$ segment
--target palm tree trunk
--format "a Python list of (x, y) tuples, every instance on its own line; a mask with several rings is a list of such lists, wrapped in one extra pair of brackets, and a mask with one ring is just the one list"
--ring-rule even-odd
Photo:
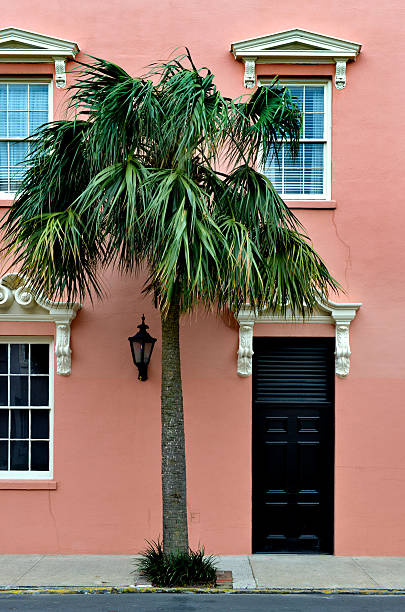
[(184, 421), (181, 373), (179, 333), (179, 319), (180, 315), (178, 299), (174, 299), (165, 317), (161, 312), (162, 342), (162, 369), (161, 402), (162, 446), (162, 487), (163, 509), (163, 547), (165, 553), (183, 552), (188, 550), (187, 504), (186, 497), (186, 475)]

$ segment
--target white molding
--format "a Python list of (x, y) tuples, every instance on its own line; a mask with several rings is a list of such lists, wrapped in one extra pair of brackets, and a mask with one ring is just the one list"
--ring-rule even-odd
[(0, 278), (0, 321), (54, 322), (56, 326), (55, 352), (57, 360), (57, 374), (66, 376), (71, 374), (70, 325), (81, 305), (77, 303), (57, 303), (36, 297), (30, 288), (28, 283), (17, 274), (10, 273)]
[(255, 85), (255, 64), (257, 59), (256, 57), (250, 58), (252, 57), (244, 57), (243, 60), (245, 66), (244, 79), (244, 86), (247, 88), (253, 88)]
[(57, 88), (64, 88), (66, 85), (66, 59), (63, 59), (55, 58), (55, 83)]
[(351, 321), (355, 318), (357, 311), (362, 303), (336, 303), (329, 300), (323, 302), (319, 301), (313, 312), (304, 316), (294, 313), (289, 306), (284, 314), (281, 309), (267, 310), (259, 314), (246, 305), (240, 309), (236, 318), (239, 324), (238, 374), (243, 377), (250, 376), (252, 372), (253, 340), (253, 330), (255, 323), (327, 323), (335, 325), (335, 374), (340, 377), (345, 377), (349, 374), (350, 366), (350, 355), (349, 330)]
[(231, 44), (231, 50), (236, 60), (245, 62), (245, 75), (244, 79), (245, 87), (250, 88), (255, 87), (255, 64), (336, 64), (335, 84), (338, 89), (344, 88), (346, 84), (346, 62), (355, 61), (361, 49), (361, 44), (355, 42), (324, 35), (310, 31), (296, 28), (258, 37), (235, 42)]
[(238, 321), (240, 325), (239, 330), (239, 338), (238, 361), (238, 375), (245, 377), (250, 376), (252, 373), (253, 340), (253, 329), (255, 321), (251, 320)]
[(74, 59), (79, 50), (78, 44), (75, 42), (38, 33), (13, 27), (0, 29), (0, 62), (14, 63), (18, 62), (23, 63), (55, 63), (55, 78), (57, 87), (62, 88), (66, 86), (66, 77), (65, 64), (67, 60)]

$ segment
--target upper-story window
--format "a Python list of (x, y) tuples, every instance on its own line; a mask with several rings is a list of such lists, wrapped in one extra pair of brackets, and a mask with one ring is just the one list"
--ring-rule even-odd
[(330, 102), (330, 82), (314, 82), (280, 83), (288, 88), (301, 110), (303, 120), (298, 155), (293, 159), (287, 144), (282, 144), (278, 156), (273, 153), (264, 162), (264, 172), (280, 195), (287, 200), (296, 200), (330, 199), (330, 168), (331, 164), (330, 145), (330, 125), (331, 121)]
[(25, 140), (33, 135), (37, 128), (50, 120), (50, 83), (35, 81), (30, 82), (12, 81), (0, 81), (0, 196), (11, 198), (17, 190), (24, 173), (24, 160), (29, 151), (30, 141)]

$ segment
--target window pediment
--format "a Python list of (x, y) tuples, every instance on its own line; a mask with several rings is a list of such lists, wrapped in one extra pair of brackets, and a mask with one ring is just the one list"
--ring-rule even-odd
[(0, 62), (55, 63), (56, 86), (61, 88), (66, 86), (65, 62), (70, 59), (74, 59), (79, 50), (78, 44), (75, 42), (17, 28), (11, 27), (0, 29)]
[(361, 44), (301, 29), (291, 29), (255, 38), (240, 41), (232, 43), (230, 50), (236, 59), (245, 63), (245, 74), (244, 83), (247, 88), (254, 87), (256, 81), (255, 76), (255, 64), (278, 64), (282, 63), (299, 64), (336, 64), (335, 84), (338, 89), (344, 88), (346, 83), (346, 62), (355, 60), (361, 49)]
[(0, 278), (0, 322), (7, 321), (54, 322), (56, 326), (56, 333), (55, 352), (57, 359), (57, 373), (65, 376), (70, 375), (71, 371), (70, 325), (82, 305), (75, 303), (56, 303), (36, 297), (31, 290), (28, 282), (16, 273), (9, 273)]
[(236, 317), (239, 324), (239, 342), (237, 371), (239, 376), (246, 377), (252, 375), (253, 337), (253, 328), (256, 323), (330, 323), (335, 325), (335, 372), (338, 377), (343, 378), (349, 374), (351, 353), (349, 341), (349, 334), (350, 324), (355, 317), (357, 312), (362, 305), (361, 303), (335, 303), (327, 299), (323, 301), (319, 300), (312, 313), (306, 313), (305, 318), (288, 307), (284, 313), (280, 308), (266, 310), (260, 314), (251, 309), (247, 304), (240, 309)]

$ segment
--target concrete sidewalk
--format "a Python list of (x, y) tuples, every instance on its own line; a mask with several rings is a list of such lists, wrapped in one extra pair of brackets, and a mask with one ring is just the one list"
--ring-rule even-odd
[[(296, 590), (331, 589), (354, 590), (405, 590), (405, 557), (340, 557), (316, 555), (245, 555), (243, 556), (217, 556), (218, 569), (232, 571), (234, 589), (273, 589)], [(0, 588), (53, 587), (123, 587), (145, 585), (145, 580), (134, 574), (136, 556), (118, 555), (0, 555)]]

